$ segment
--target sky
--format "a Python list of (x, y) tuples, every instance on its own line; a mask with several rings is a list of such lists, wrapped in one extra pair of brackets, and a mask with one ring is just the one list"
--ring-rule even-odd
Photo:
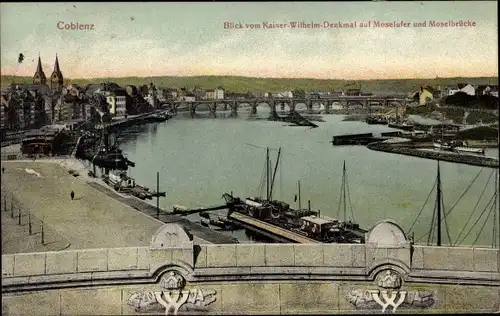
[[(121, 3), (0, 3), (1, 75), (33, 76), (39, 54), (46, 76), (50, 76), (57, 53), (62, 73), (68, 78), (79, 78), (167, 76), (194, 76), (198, 75), (295, 78), (346, 79), (350, 80), (416, 78), (498, 76), (497, 1), (485, 1), (379, 2), (257, 2)], [(265, 28), (263, 22), (288, 24), (293, 21), (311, 23), (358, 23), (356, 28), (275, 29)], [(476, 27), (429, 27), (430, 21), (450, 21), (475, 21)], [(373, 21), (385, 22), (402, 21), (410, 23), (409, 27), (374, 28)], [(92, 24), (94, 29), (74, 30), (59, 29), (63, 24)], [(224, 22), (242, 23), (243, 29), (224, 29)], [(426, 27), (415, 27), (412, 23), (426, 21)], [(371, 21), (370, 27), (360, 28), (361, 22)], [(26, 60), (18, 64), (19, 53), (23, 53)], [(261, 25), (260, 29), (250, 28), (250, 24)]]

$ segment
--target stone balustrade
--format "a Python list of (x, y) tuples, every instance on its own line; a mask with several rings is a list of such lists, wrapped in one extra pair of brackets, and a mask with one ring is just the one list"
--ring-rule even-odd
[[(178, 225), (170, 224), (164, 225), (153, 238), (150, 247), (75, 250), (69, 251), (2, 255), (2, 285), (3, 307), (16, 312), (28, 312), (26, 302), (19, 298), (20, 293), (28, 302), (41, 293), (57, 293), (60, 297), (70, 295), (75, 287), (82, 293), (117, 290), (121, 291), (119, 303), (114, 302), (110, 313), (127, 314), (122, 305), (132, 304), (135, 292), (126, 290), (139, 284), (147, 284), (156, 289), (162, 284), (160, 294), (167, 290), (178, 290), (186, 294), (184, 287), (205, 286), (215, 288), (222, 305), (215, 308), (217, 312), (230, 312), (237, 305), (235, 295), (242, 295), (245, 302), (249, 299), (259, 304), (240, 311), (243, 313), (263, 312), (280, 313), (270, 307), (262, 292), (286, 289), (291, 297), (279, 296), (280, 306), (289, 301), (298, 300), (310, 290), (335, 284), (336, 298), (343, 297), (344, 303), (332, 303), (330, 298), (326, 299), (330, 307), (326, 308), (320, 298), (315, 299), (321, 308), (312, 308), (317, 313), (332, 313), (379, 308), (380, 304), (363, 296), (373, 289), (357, 293), (353, 286), (365, 289), (377, 282), (380, 294), (387, 289), (394, 289), (405, 300), (410, 300), (406, 295), (431, 295), (433, 304), (428, 305), (440, 311), (460, 310), (464, 306), (483, 306), (483, 310), (491, 311), (500, 309), (500, 250), (488, 248), (444, 247), (417, 246), (410, 243), (400, 228), (392, 222), (383, 221), (369, 231), (366, 244), (262, 244), (194, 245), (192, 237)], [(468, 293), (470, 300), (452, 305), (445, 303), (461, 295), (456, 288)], [(411, 309), (417, 300), (416, 296), (406, 307), (405, 311)], [(489, 299), (484, 305), (478, 304), (482, 296)], [(393, 281), (387, 283), (380, 281), (383, 276)], [(419, 292), (421, 288), (430, 289), (429, 294)], [(305, 312), (302, 306), (294, 312)], [(260, 286), (262, 293), (255, 289), (256, 284)], [(134, 305), (136, 313), (142, 309)], [(248, 294), (237, 289), (248, 289)], [(159, 310), (165, 307), (157, 302)], [(85, 313), (94, 311), (85, 309)]]

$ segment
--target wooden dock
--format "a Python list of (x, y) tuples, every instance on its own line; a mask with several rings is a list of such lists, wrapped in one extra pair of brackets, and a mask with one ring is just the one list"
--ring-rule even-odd
[(234, 212), (230, 214), (229, 219), (233, 220), (245, 228), (252, 230), (269, 237), (282, 242), (287, 243), (291, 242), (298, 243), (303, 243), (307, 244), (316, 243), (320, 243), (320, 242), (310, 238), (298, 234), (283, 228), (278, 227), (264, 222), (240, 213)]

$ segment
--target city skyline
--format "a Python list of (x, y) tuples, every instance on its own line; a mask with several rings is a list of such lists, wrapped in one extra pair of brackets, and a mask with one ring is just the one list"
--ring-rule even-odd
[[(2, 30), (1, 75), (33, 76), (39, 54), (45, 71), (52, 71), (56, 54), (66, 78), (72, 79), (81, 78), (175, 76), (224, 76), (363, 80), (450, 77), (498, 77), (497, 2), (396, 2), (323, 3), (199, 3), (194, 6), (180, 3), (112, 4), (61, 3), (1, 4), (1, 22)], [(415, 27), (373, 28), (374, 21), (392, 22), (453, 21), (473, 21), (476, 27)], [(330, 23), (357, 23), (356, 28), (314, 28), (290, 29), (262, 28), (264, 21), (269, 25), (290, 22), (324, 24), (324, 20)], [(261, 25), (261, 29), (224, 29), (224, 22)], [(77, 30), (60, 30), (69, 23), (85, 25)], [(370, 21), (372, 27), (360, 28), (360, 23)], [(25, 55), (25, 61), (18, 63), (19, 53)]]

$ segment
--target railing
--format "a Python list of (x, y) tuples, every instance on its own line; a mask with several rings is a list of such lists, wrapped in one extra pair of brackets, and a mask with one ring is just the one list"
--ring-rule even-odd
[(58, 251), (66, 249), (70, 246), (70, 242), (66, 239), (57, 233), (41, 220), (35, 216), (33, 211), (23, 205), (23, 203), (7, 192), (2, 184), (1, 200), (1, 204), (0, 208), (2, 224), (2, 235), (3, 239), (2, 248), (2, 253), (26, 252), (43, 251)]
[(21, 139), (21, 138), (17, 139), (13, 139), (2, 141), (0, 146), (3, 147), (4, 147), (16, 144), (20, 144), (22, 140)]
[(18, 152), (2, 152), (1, 155), (1, 160), (14, 160), (21, 159), (22, 157), (22, 155)]

